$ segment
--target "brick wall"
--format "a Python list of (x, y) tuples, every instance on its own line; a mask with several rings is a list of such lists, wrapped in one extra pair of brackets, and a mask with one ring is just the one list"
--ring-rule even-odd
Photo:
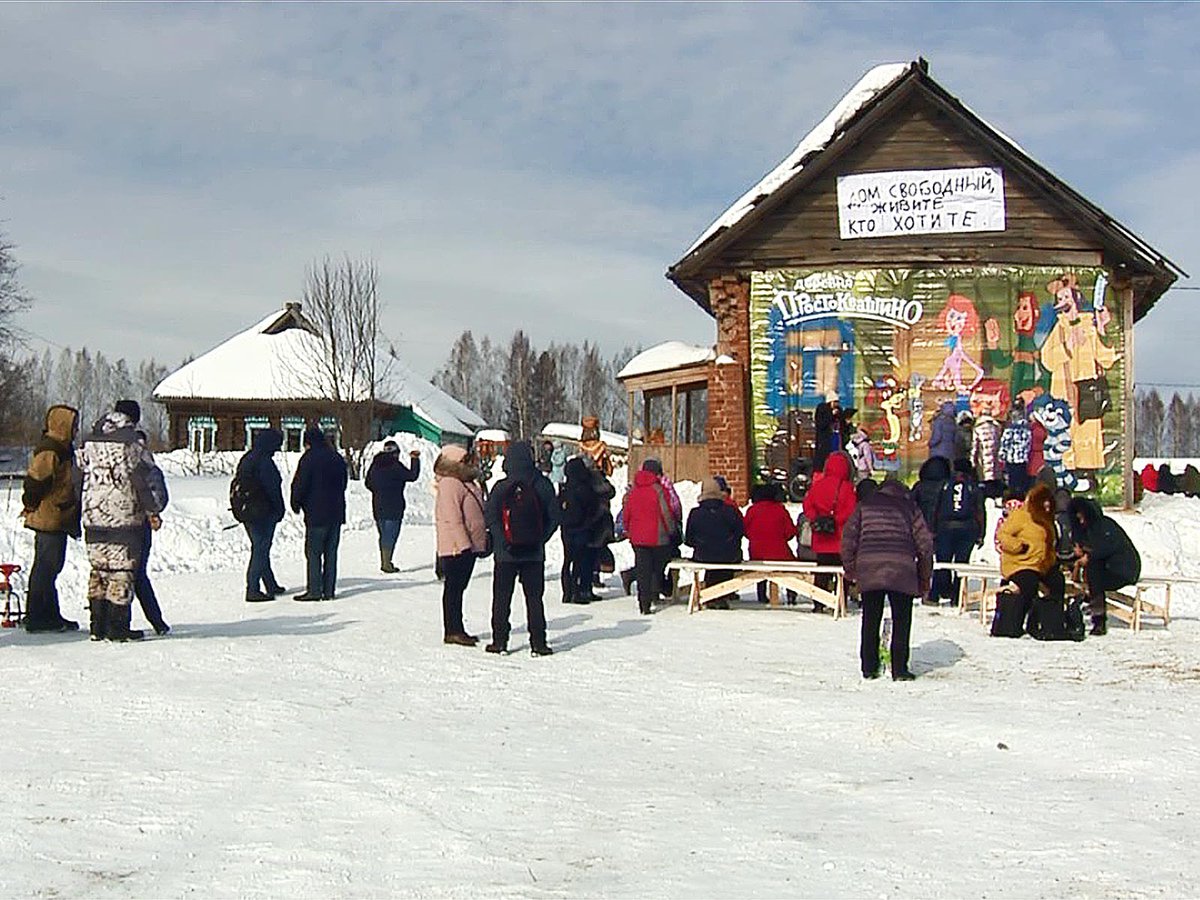
[(709, 300), (717, 322), (717, 355), (734, 360), (723, 364), (710, 363), (708, 397), (708, 447), (710, 471), (727, 479), (738, 502), (745, 503), (748, 496), (752, 469), (749, 450), (749, 282), (735, 275), (726, 275), (711, 280), (709, 286)]

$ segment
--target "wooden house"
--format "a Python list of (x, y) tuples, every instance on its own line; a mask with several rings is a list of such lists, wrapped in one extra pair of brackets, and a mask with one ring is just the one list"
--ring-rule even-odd
[(942, 407), (1005, 419), (1016, 401), (1047, 428), (1050, 463), (1062, 485), (1098, 490), (1108, 499), (1131, 498), (1134, 326), (1181, 273), (1180, 268), (1035, 161), (1016, 143), (935, 82), (924, 60), (876, 67), (865, 75), (789, 156), (712, 223), (666, 275), (716, 320), (716, 358), (708, 364), (708, 465), (743, 491), (771, 455), (804, 455), (815, 406), (834, 397), (857, 411), (886, 469), (908, 478), (928, 455), (929, 421)]

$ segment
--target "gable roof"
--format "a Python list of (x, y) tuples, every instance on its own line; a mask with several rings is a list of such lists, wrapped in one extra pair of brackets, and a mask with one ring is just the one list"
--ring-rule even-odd
[(947, 112), (968, 135), (987, 147), (1006, 167), (1032, 182), (1095, 234), (1099, 245), (1151, 280), (1136, 309), (1138, 319), (1184, 271), (1158, 251), (1031, 158), (1016, 142), (984, 120), (930, 77), (924, 59), (908, 63), (879, 65), (866, 73), (789, 155), (707, 227), (679, 261), (669, 268), (666, 276), (711, 314), (704, 275), (706, 268), (719, 264), (721, 252), (750, 233), (766, 214), (800, 192), (837, 157), (856, 144), (871, 126), (903, 99), (920, 90)]
[[(288, 304), (167, 376), (154, 389), (155, 400), (194, 399), (261, 401), (318, 400), (325, 397), (319, 364), (323, 351), (317, 328), (303, 315), (299, 304)], [(402, 361), (392, 358), (378, 392), (380, 402), (412, 408), (414, 412), (443, 431), (468, 436), (486, 423), (478, 414), (416, 374)], [(370, 391), (364, 384), (356, 390), (356, 399), (367, 400)]]

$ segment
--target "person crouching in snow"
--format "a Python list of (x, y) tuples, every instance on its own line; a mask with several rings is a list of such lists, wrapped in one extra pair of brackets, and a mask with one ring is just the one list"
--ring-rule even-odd
[[(741, 544), (744, 533), (742, 517), (738, 510), (726, 502), (726, 496), (717, 480), (711, 477), (702, 481), (698, 505), (689, 512), (683, 542), (693, 548), (693, 561), (734, 563), (742, 560)], [(707, 569), (703, 583), (708, 587), (729, 580), (733, 574), (727, 570)], [(709, 608), (728, 609), (730, 594), (708, 604)]]
[[(774, 482), (754, 486), (751, 496), (751, 503), (744, 516), (746, 536), (749, 542), (749, 559), (753, 561), (794, 561), (795, 557), (789, 543), (796, 535), (796, 526), (783, 501), (783, 488)], [(760, 603), (768, 603), (767, 582), (762, 580), (757, 586), (757, 598)], [(788, 589), (786, 596), (788, 605), (796, 605), (796, 593)]]
[[(848, 456), (842, 451), (831, 455), (827, 460), (822, 476), (816, 480), (805, 496), (803, 503), (804, 514), (812, 528), (812, 547), (819, 565), (840, 565), (842, 530), (854, 509), (857, 501), (854, 486), (850, 481), (851, 464)], [(815, 586), (832, 593), (836, 586), (836, 574), (819, 574), (814, 577)], [(827, 610), (824, 604), (814, 601), (812, 610), (819, 613)]]
[(474, 646), (478, 641), (477, 637), (466, 632), (463, 622), (463, 595), (472, 575), (476, 559), (488, 553), (488, 538), (484, 514), (484, 500), (482, 490), (478, 482), (479, 472), (471, 463), (466, 449), (457, 445), (448, 445), (442, 449), (434, 465), (434, 474), (437, 487), (435, 498), (435, 525), (437, 554), (443, 574), (442, 600), (444, 644)]
[(1000, 569), (1002, 578), (1016, 586), (1020, 594), (1023, 620), (1028, 622), (1038, 596), (1039, 585), (1045, 585), (1051, 598), (1062, 601), (1065, 590), (1065, 581), (1059, 568), (1055, 547), (1054, 501), (1052, 492), (1045, 484), (1036, 484), (1027, 494), (1024, 504), (1008, 513), (1000, 525), (997, 536), (1000, 550)]
[(1124, 529), (1113, 519), (1103, 514), (1101, 507), (1093, 500), (1078, 496), (1070, 501), (1070, 514), (1077, 527), (1078, 540), (1076, 566), (1082, 570), (1087, 589), (1092, 621), (1091, 636), (1107, 634), (1106, 593), (1137, 583), (1141, 573), (1141, 561), (1140, 554)]
[(142, 639), (142, 631), (130, 629), (134, 585), (142, 552), (143, 529), (148, 516), (162, 511), (166, 497), (154, 496), (150, 476), (155, 464), (149, 450), (138, 441), (133, 423), (140, 417), (140, 409), (135, 401), (121, 400), (114, 409), (99, 420), (78, 455), (83, 478), (82, 521), (91, 569), (88, 584), (92, 639), (121, 642)]
[(915, 677), (908, 668), (913, 601), (915, 597), (927, 594), (931, 588), (933, 561), (933, 538), (915, 503), (900, 482), (887, 480), (856, 507), (846, 523), (842, 534), (841, 555), (847, 578), (858, 583), (862, 607), (860, 657), (862, 676), (868, 680), (879, 677), (880, 628), (885, 597), (891, 606), (893, 626), (891, 641), (891, 673), (894, 681), (910, 681)]

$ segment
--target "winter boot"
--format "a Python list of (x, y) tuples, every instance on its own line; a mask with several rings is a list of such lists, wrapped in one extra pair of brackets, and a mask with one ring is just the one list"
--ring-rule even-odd
[(131, 605), (107, 602), (108, 610), (108, 619), (107, 636), (110, 641), (117, 642), (137, 641), (143, 639), (144, 635), (141, 630), (135, 630), (130, 628), (132, 613)]
[(630, 596), (632, 591), (632, 584), (634, 580), (635, 573), (634, 569), (625, 569), (620, 572), (620, 576), (622, 587), (626, 596)]
[(1106, 613), (1102, 613), (1091, 616), (1092, 627), (1090, 631), (1090, 635), (1095, 636), (1102, 636), (1106, 635), (1107, 629), (1107, 617)]
[(485, 652), (493, 654), (503, 654), (507, 653), (507, 644), (493, 640), (493, 641), (485, 646)]
[(388, 574), (393, 574), (399, 571), (397, 567), (395, 567), (392, 561), (391, 554), (384, 550), (381, 550), (381, 572)]
[(103, 599), (91, 599), (89, 603), (90, 615), (90, 640), (95, 641), (103, 640), (107, 637), (108, 607), (108, 601)]
[(544, 641), (535, 643), (531, 643), (531, 655), (535, 657), (548, 656), (553, 654), (553, 649)]

